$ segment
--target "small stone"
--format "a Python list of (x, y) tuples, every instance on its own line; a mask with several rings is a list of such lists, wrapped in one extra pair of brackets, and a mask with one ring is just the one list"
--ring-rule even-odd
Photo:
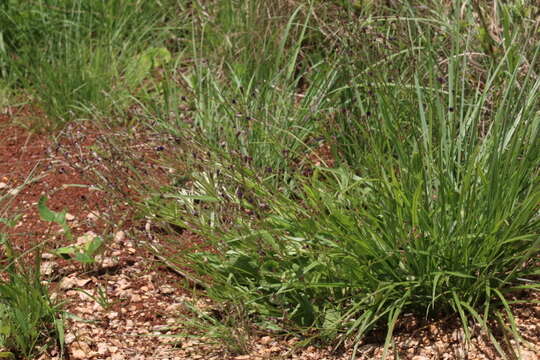
[(86, 353), (82, 350), (81, 349), (77, 349), (72, 352), (72, 358), (77, 359), (87, 359), (88, 357)]
[(99, 355), (104, 355), (108, 353), (108, 345), (105, 343), (98, 343), (97, 346), (98, 350), (97, 351)]
[(0, 189), (8, 188), (7, 187), (8, 185), (6, 183), (2, 182), (0, 182)]
[(58, 264), (54, 262), (46, 261), (47, 262), (42, 262), (40, 266), (40, 273), (44, 275), (49, 276), (53, 274), (57, 266), (58, 268)]
[(99, 213), (97, 212), (91, 212), (87, 215), (87, 219), (93, 222), (97, 221), (99, 217)]
[(72, 333), (67, 333), (65, 337), (65, 343), (68, 345), (72, 343), (75, 339), (76, 338), (74, 334)]
[(75, 220), (75, 216), (69, 213), (66, 213), (65, 217), (67, 221), (71, 221)]
[(8, 192), (9, 195), (14, 196), (18, 195), (20, 191), (20, 189), (16, 188)]
[(523, 349), (520, 350), (521, 359), (524, 360), (533, 360), (537, 359), (536, 354), (533, 352), (529, 350)]
[(119, 313), (118, 315), (118, 312), (111, 312), (107, 314), (107, 318), (110, 320), (112, 320), (118, 317)]
[(114, 239), (115, 242), (122, 242), (124, 241), (126, 236), (124, 231), (120, 231), (116, 232)]
[(168, 285), (164, 285), (160, 287), (159, 290), (162, 294), (169, 295), (167, 294), (172, 294), (176, 291), (175, 290), (172, 286)]
[(88, 231), (88, 232), (81, 236), (77, 238), (76, 243), (77, 246), (83, 246), (92, 241), (97, 236), (94, 232), (90, 231)]
[(50, 260), (54, 258), (55, 256), (54, 254), (50, 253), (42, 253), (41, 256), (42, 259), (45, 260)]
[(117, 265), (119, 260), (108, 257), (104, 259), (103, 259), (102, 263), (102, 267), (105, 268), (111, 268)]
[(125, 358), (123, 354), (119, 353), (115, 353), (111, 355), (111, 359), (114, 360), (125, 360)]
[(271, 341), (272, 343), (272, 338), (269, 336), (265, 336), (261, 338), (259, 342), (264, 345), (268, 345)]

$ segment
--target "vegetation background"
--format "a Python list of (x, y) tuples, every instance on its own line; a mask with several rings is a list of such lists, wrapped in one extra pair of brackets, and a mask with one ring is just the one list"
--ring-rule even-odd
[[(472, 323), (481, 325), (502, 355), (507, 352), (492, 333), (493, 324), (507, 327), (518, 342), (522, 340), (514, 324), (510, 305), (524, 300), (513, 293), (538, 290), (538, 254), (540, 247), (539, 25), (540, 8), (532, 1), (383, 1), (135, 0), (3, 0), (0, 4), (0, 106), (30, 105), (43, 111), (37, 119), (19, 119), (26, 127), (59, 136), (70, 122), (85, 121), (101, 128), (125, 129), (126, 133), (149, 130), (177, 151), (165, 161), (170, 178), (166, 186), (144, 177), (130, 151), (111, 138), (101, 144), (104, 161), (122, 160), (135, 175), (128, 182), (137, 193), (131, 200), (141, 216), (173, 232), (187, 228), (206, 239), (201, 249), (179, 252), (168, 261), (188, 269), (210, 298), (223, 304), (228, 322), (194, 313), (193, 324), (242, 351), (243, 337), (253, 329), (302, 335), (306, 342), (352, 346), (373, 329), (385, 329), (387, 349), (391, 347), (393, 330), (403, 313), (434, 319), (457, 313), (467, 337)], [(0, 288), (2, 306), (15, 310), (0, 311), (1, 328), (23, 326), (15, 311), (36, 315), (35, 328), (59, 321), (45, 294), (27, 310), (10, 293), (31, 279), (6, 266), (13, 275)], [(40, 334), (22, 339), (13, 331), (0, 331), (0, 339), (11, 352), (29, 356)], [(101, 187), (123, 197), (105, 180)], [(3, 207), (1, 217), (10, 218), (9, 206)], [(24, 296), (34, 299), (34, 291), (24, 292)], [(61, 340), (61, 325), (53, 327)], [(183, 248), (174, 241), (167, 246)]]

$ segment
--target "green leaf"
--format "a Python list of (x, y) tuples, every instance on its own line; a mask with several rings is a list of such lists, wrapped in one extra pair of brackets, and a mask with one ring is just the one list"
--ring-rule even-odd
[(302, 326), (310, 326), (314, 323), (316, 318), (315, 309), (313, 305), (305, 295), (301, 295), (297, 298), (298, 302), (297, 307), (292, 315), (292, 319), (298, 324)]
[(0, 326), (0, 335), (7, 336), (9, 336), (11, 333), (11, 329), (10, 324), (6, 322), (7, 323), (2, 324), (2, 326)]
[(258, 267), (251, 257), (241, 255), (235, 260), (234, 264), (230, 267), (229, 271), (235, 273), (240, 274), (244, 277), (255, 278), (259, 278), (259, 272)]
[(76, 257), (75, 255), (75, 260), (85, 264), (90, 264), (94, 262), (95, 261), (94, 258), (86, 253), (77, 253)]
[(55, 212), (51, 210), (46, 206), (47, 198), (43, 195), (38, 202), (38, 208), (40, 216), (43, 220), (56, 223), (62, 225), (66, 225), (65, 217), (66, 213), (65, 211), (59, 212)]
[(130, 87), (134, 87), (139, 85), (150, 73), (154, 69), (163, 65), (171, 61), (172, 57), (169, 51), (163, 47), (155, 48), (153, 47), (146, 50), (135, 58), (128, 65), (126, 73), (126, 77)]
[(52, 251), (52, 253), (65, 259), (71, 259), (71, 257), (76, 251), (75, 247), (71, 246), (66, 246), (68, 247), (64, 247), (58, 248)]
[(339, 328), (340, 324), (341, 316), (342, 316), (340, 311), (336, 309), (331, 309), (325, 312), (325, 316), (323, 324), (323, 328), (328, 331), (333, 332), (337, 330)]
[(9, 227), (13, 228), (17, 224), (19, 220), (22, 216), (22, 214), (18, 214), (10, 218), (0, 218), (0, 223), (2, 223)]
[(85, 254), (91, 256), (102, 246), (103, 242), (102, 238), (100, 237), (93, 237), (95, 238), (91, 241), (85, 244)]
[(54, 320), (54, 324), (56, 328), (58, 336), (58, 341), (60, 345), (61, 350), (61, 354), (63, 351), (65, 343), (65, 333), (64, 322), (62, 318), (55, 318)]

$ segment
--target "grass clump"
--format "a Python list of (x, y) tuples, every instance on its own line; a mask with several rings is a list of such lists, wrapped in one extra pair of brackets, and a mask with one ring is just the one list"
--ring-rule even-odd
[[(35, 266), (25, 264), (21, 254), (16, 253), (7, 234), (0, 232), (0, 243), (4, 255), (2, 263), (0, 286), (0, 358), (29, 359), (46, 351), (50, 347), (58, 347), (63, 354), (63, 341), (64, 333), (60, 307), (51, 300), (47, 288), (41, 283), (40, 272), (40, 253), (36, 250)], [(18, 217), (11, 218), (2, 217), (0, 221), (4, 226), (14, 226), (18, 221)]]
[(15, 358), (30, 358), (45, 349), (47, 344), (57, 345), (62, 332), (62, 321), (57, 316), (59, 311), (49, 298), (46, 290), (40, 283), (39, 278), (31, 274), (12, 274), (9, 280), (0, 282), (0, 345), (2, 357)]
[[(428, 10), (411, 1), (396, 8), (380, 9), (382, 16), (351, 15), (377, 38), (394, 38), (387, 47), (377, 42), (365, 48), (353, 35), (337, 45), (333, 56), (306, 45), (306, 39), (323, 33), (310, 16), (313, 8), (290, 15), (282, 33), (273, 25), (284, 44), (276, 58), (252, 55), (247, 45), (237, 50), (237, 56), (219, 63), (206, 56), (204, 66), (197, 66), (189, 86), (194, 95), (193, 129), (198, 146), (211, 152), (190, 176), (193, 181), (167, 189), (145, 209), (157, 219), (198, 231), (208, 240), (212, 251), (183, 252), (174, 261), (197, 270), (213, 298), (233, 304), (241, 301), (250, 320), (266, 328), (294, 331), (338, 344), (349, 339), (356, 342), (373, 329), (386, 328), (388, 346), (399, 315), (410, 312), (429, 319), (457, 313), (468, 337), (471, 323), (481, 323), (501, 354), (505, 353), (488, 326), (490, 319), (512, 318), (510, 307), (517, 289), (538, 289), (536, 280), (540, 225), (539, 141), (540, 109), (536, 96), (540, 82), (535, 72), (538, 49), (507, 40), (521, 39), (523, 44), (531, 44), (531, 21), (514, 7), (502, 5), (491, 21), (502, 25), (496, 41), (481, 36), (485, 24), (477, 22), (479, 12), (487, 9), (465, 5), (458, 9), (441, 3)], [(318, 155), (314, 138), (331, 146), (335, 168), (322, 168), (308, 161), (311, 154)], [(180, 137), (187, 127), (176, 127), (163, 118), (160, 124)], [(220, 24), (232, 22), (233, 11)], [(277, 58), (288, 59), (284, 64), (270, 61)], [(196, 43), (194, 49), (204, 53), (205, 49)], [(511, 323), (512, 332), (519, 341), (519, 334)], [(267, 54), (264, 42), (259, 54)], [(284, 160), (283, 151), (293, 154)], [(246, 114), (256, 122), (244, 121)], [(291, 100), (299, 93), (302, 101)], [(241, 75), (237, 69), (251, 70)], [(351, 30), (344, 24), (339, 31)], [(328, 28), (337, 25), (328, 20)]]
[[(369, 330), (386, 322), (390, 332), (400, 313), (411, 312), (431, 318), (458, 312), (466, 330), (471, 321), (478, 321), (485, 326), (492, 315), (512, 301), (512, 291), (536, 287), (533, 274), (538, 270), (534, 262), (539, 250), (539, 216), (540, 184), (538, 180), (538, 119), (535, 95), (539, 82), (534, 82), (522, 97), (508, 97), (521, 104), (509, 115), (510, 104), (499, 104), (486, 134), (480, 134), (477, 124), (481, 101), (454, 123), (437, 128), (441, 121), (449, 121), (453, 113), (423, 113), (422, 91), (418, 88), (417, 117), (406, 121), (411, 128), (408, 140), (395, 142), (402, 132), (391, 119), (376, 120), (370, 130), (378, 135), (365, 137), (371, 146), (370, 154), (357, 154), (365, 176), (357, 175), (352, 168), (344, 166), (337, 169), (318, 170), (309, 178), (297, 176), (298, 190), (293, 198), (277, 194), (275, 189), (249, 176), (248, 172), (220, 169), (223, 179), (200, 178), (198, 189), (214, 189), (210, 192), (195, 193), (204, 204), (196, 207), (197, 218), (187, 217), (186, 223), (198, 225), (216, 251), (184, 253), (178, 263), (188, 264), (204, 275), (201, 279), (211, 278), (211, 294), (218, 299), (230, 301), (242, 300), (261, 321), (275, 320), (274, 326), (288, 326), (320, 330), (319, 334), (333, 340), (350, 336), (359, 338)], [(192, 195), (175, 194), (181, 206), (193, 207)], [(211, 222), (226, 208), (230, 216), (221, 223)], [(238, 190), (220, 195), (218, 190), (227, 188)], [(428, 107), (442, 109), (435, 99)], [(447, 142), (450, 131), (455, 135)], [(216, 203), (223, 205), (216, 211)]]

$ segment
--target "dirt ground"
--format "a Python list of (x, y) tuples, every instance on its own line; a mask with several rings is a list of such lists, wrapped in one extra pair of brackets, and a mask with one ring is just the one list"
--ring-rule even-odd
[[(237, 359), (347, 359), (354, 355), (358, 359), (382, 358), (384, 336), (375, 334), (356, 346), (347, 345), (339, 354), (327, 348), (299, 347), (301, 339), (255, 334), (246, 339), (247, 354), (234, 354), (229, 351), (225, 340), (218, 341), (203, 337), (186, 336), (193, 331), (181, 317), (186, 311), (185, 303), (193, 303), (203, 311), (212, 308), (213, 304), (189, 285), (185, 278), (162, 262), (149, 249), (148, 244), (160, 245), (160, 236), (148, 234), (150, 227), (142, 222), (132, 220), (133, 214), (129, 206), (94, 186), (85, 174), (81, 159), (92, 155), (92, 147), (99, 133), (94, 131), (85, 133), (85, 127), (75, 128), (77, 142), (60, 142), (59, 146), (49, 136), (32, 133), (13, 123), (13, 118), (25, 117), (25, 108), (12, 116), (0, 115), (0, 194), (10, 193), (9, 204), (0, 204), (0, 208), (9, 205), (9, 214), (20, 213), (23, 217), (14, 229), (0, 229), (8, 233), (19, 251), (26, 251), (38, 245), (43, 249), (42, 276), (50, 285), (52, 296), (66, 302), (66, 310), (71, 314), (66, 323), (67, 358), (72, 359)], [(395, 348), (389, 352), (389, 359), (498, 359), (499, 357), (487, 340), (484, 332), (479, 328), (469, 345), (465, 343), (455, 319), (430, 323), (403, 317), (401, 329), (395, 337)], [(48, 206), (55, 211), (65, 210), (76, 241), (82, 242), (98, 234), (106, 240), (106, 248), (98, 257), (98, 265), (88, 267), (52, 256), (46, 251), (61, 246), (70, 245), (57, 227), (40, 220), (36, 204), (43, 194), (48, 197)], [(521, 359), (540, 359), (540, 308), (539, 303), (516, 306), (516, 323), (528, 345), (520, 347)], [(38, 359), (59, 359), (58, 349), (53, 349)], [(198, 241), (194, 235), (184, 232), (185, 242)], [(497, 337), (505, 338), (502, 332)]]

